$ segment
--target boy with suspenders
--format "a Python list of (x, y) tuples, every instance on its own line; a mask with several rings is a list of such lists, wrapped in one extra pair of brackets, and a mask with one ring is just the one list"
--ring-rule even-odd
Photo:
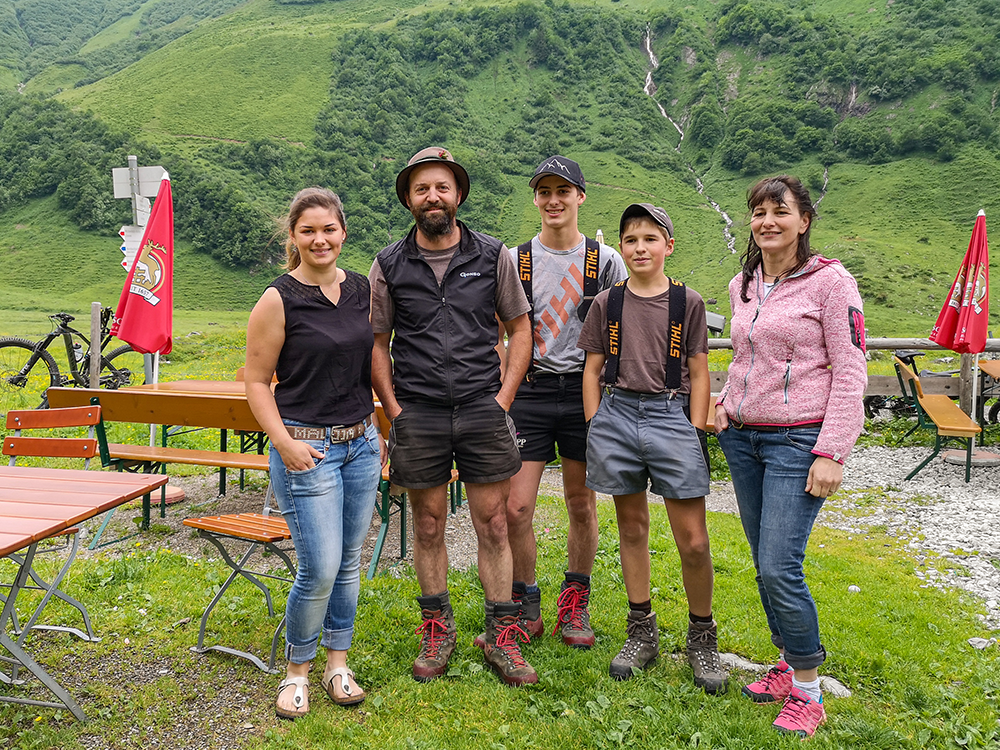
[(582, 380), (584, 353), (575, 345), (588, 309), (598, 292), (625, 278), (628, 273), (618, 252), (581, 234), (578, 227), (578, 212), (586, 197), (584, 176), (577, 162), (558, 155), (543, 160), (530, 181), (543, 226), (537, 236), (512, 251), (531, 309), (534, 344), (532, 363), (509, 411), (516, 427), (523, 468), (512, 478), (508, 506), (508, 531), (514, 567), (513, 597), (521, 603), (521, 626), (532, 636), (542, 635), (541, 594), (535, 579), (536, 547), (532, 523), (539, 484), (545, 464), (555, 459), (558, 445), (568, 517), (568, 564), (557, 602), (557, 621), (553, 634), (561, 631), (562, 642), (575, 648), (589, 648), (596, 642), (589, 621), (590, 578), (597, 549), (598, 533), (595, 493), (586, 487), (586, 427), (583, 413)]
[(687, 653), (697, 686), (712, 694), (726, 690), (726, 676), (718, 656), (716, 624), (712, 615), (713, 570), (706, 521), (705, 496), (709, 489), (709, 475), (701, 427), (706, 424), (710, 391), (705, 307), (701, 295), (663, 274), (664, 260), (673, 250), (673, 224), (664, 209), (643, 203), (628, 206), (620, 222), (621, 250), (631, 276), (595, 299), (580, 335), (579, 347), (587, 352), (583, 383), (584, 408), (588, 420), (587, 487), (614, 496), (620, 539), (620, 553), (629, 607), (626, 642), (609, 667), (612, 678), (629, 680), (633, 669), (644, 669), (658, 656), (659, 634), (650, 599), (649, 512), (646, 491), (649, 484), (653, 492), (663, 496), (681, 563), (682, 577), (689, 610)]

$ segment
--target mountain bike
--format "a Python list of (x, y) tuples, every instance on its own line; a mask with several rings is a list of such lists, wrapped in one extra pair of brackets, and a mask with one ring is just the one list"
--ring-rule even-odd
[[(41, 341), (33, 342), (21, 337), (0, 337), (0, 395), (6, 408), (48, 408), (46, 389), (55, 386), (90, 387), (90, 364), (93, 347), (88, 336), (69, 325), (75, 318), (66, 312), (48, 316), (55, 326)], [(101, 310), (101, 325), (99, 387), (113, 389), (145, 382), (143, 356), (126, 343), (104, 353), (113, 338), (109, 332), (114, 310), (106, 307)], [(62, 337), (70, 374), (62, 373), (55, 359), (48, 349), (53, 342)]]

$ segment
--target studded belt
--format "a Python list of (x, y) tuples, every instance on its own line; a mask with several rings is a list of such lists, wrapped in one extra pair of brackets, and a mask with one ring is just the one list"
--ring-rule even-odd
[(330, 429), (330, 441), (334, 443), (340, 443), (349, 441), (363, 435), (367, 427), (373, 423), (370, 416), (355, 425), (347, 426), (341, 425), (326, 427), (312, 427), (285, 425), (286, 430), (293, 439), (307, 441), (321, 441), (326, 439), (327, 429)]

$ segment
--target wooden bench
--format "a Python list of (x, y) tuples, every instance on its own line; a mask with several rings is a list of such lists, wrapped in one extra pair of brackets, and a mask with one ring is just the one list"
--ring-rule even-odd
[(894, 358), (896, 370), (902, 386), (912, 399), (917, 411), (917, 427), (935, 431), (936, 436), (934, 451), (905, 478), (910, 480), (929, 463), (940, 451), (943, 445), (950, 441), (956, 441), (964, 446), (966, 453), (966, 482), (970, 481), (973, 440), (981, 431), (980, 426), (957, 406), (948, 396), (937, 394), (924, 394), (920, 380), (913, 370), (898, 358)]
[[(218, 395), (192, 392), (90, 389), (78, 388), (49, 388), (48, 393), (49, 404), (54, 407), (84, 406), (93, 403), (101, 405), (102, 421), (97, 428), (102, 465), (144, 473), (165, 472), (166, 464), (180, 464), (269, 471), (268, 456), (262, 455), (192, 449), (108, 443), (102, 424), (108, 422), (122, 422), (211, 428), (225, 430), (261, 431), (244, 395)], [(143, 528), (148, 528), (150, 511), (148, 500), (143, 502)], [(165, 517), (165, 493), (161, 493), (161, 517)]]

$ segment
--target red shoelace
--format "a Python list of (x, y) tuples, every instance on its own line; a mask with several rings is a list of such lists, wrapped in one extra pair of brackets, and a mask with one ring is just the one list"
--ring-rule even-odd
[(519, 620), (515, 618), (511, 624), (504, 627), (498, 634), (496, 644), (497, 648), (501, 649), (510, 660), (515, 668), (527, 666), (527, 663), (522, 654), (517, 642), (519, 638), (526, 643), (530, 643), (530, 636), (519, 626)]
[(422, 650), (425, 658), (430, 659), (436, 659), (441, 649), (447, 638), (447, 628), (442, 619), (436, 618), (427, 618), (419, 627), (414, 630), (415, 634), (421, 635), (422, 645)]
[(561, 592), (557, 600), (557, 623), (551, 634), (556, 635), (564, 623), (569, 623), (572, 629), (582, 629), (584, 625), (582, 617), (589, 600), (589, 592), (584, 589), (571, 585)]

